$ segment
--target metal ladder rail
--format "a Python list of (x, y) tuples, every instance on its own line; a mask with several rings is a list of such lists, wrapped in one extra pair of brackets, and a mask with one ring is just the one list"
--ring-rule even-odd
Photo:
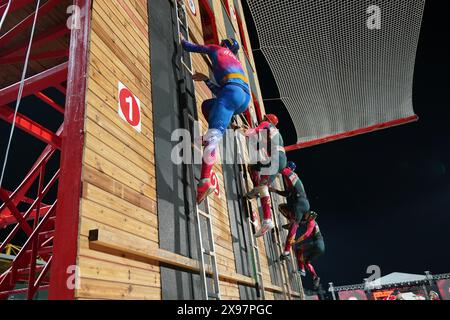
[[(282, 287), (283, 291), (283, 296), (284, 294), (285, 300), (289, 295), (289, 299), (291, 299), (291, 294), (289, 289), (290, 287), (289, 285), (287, 286), (288, 292), (286, 292), (286, 278), (285, 271), (282, 264), (281, 264), (281, 268), (277, 268), (279, 272), (278, 272), (281, 279), (283, 283)], [(275, 239), (272, 232), (271, 236), (272, 234), (272, 242), (276, 243), (275, 249), (277, 249), (278, 247), (278, 251), (282, 251), (280, 250), (279, 235), (277, 231), (278, 237), (278, 241), (276, 236)], [(249, 125), (245, 117), (241, 117), (242, 121), (246, 123), (246, 125)], [(274, 251), (277, 253), (275, 253), (277, 257), (281, 256), (281, 252), (276, 252), (277, 250)], [(278, 258), (275, 260), (275, 262), (277, 262)], [(277, 226), (276, 224), (276, 229), (278, 229)], [(274, 211), (272, 207), (272, 212)], [(258, 255), (259, 253), (259, 248), (258, 250)], [(282, 269), (283, 271), (279, 270)], [(257, 244), (257, 239), (256, 242)]]
[[(286, 300), (289, 296), (289, 300), (291, 296), (290, 291), (286, 293), (286, 277), (284, 273), (283, 274), (284, 269), (282, 264), (280, 268), (276, 268), (279, 276), (282, 281), (282, 285), (283, 295)], [(275, 254), (278, 258), (281, 254), (281, 252), (279, 252), (278, 253), (276, 249), (278, 248), (278, 251), (281, 251), (280, 250), (280, 245), (273, 233), (271, 235), (273, 244), (274, 243), (278, 245), (275, 246)], [(259, 247), (257, 251), (258, 255), (258, 261), (259, 259)], [(245, 170), (247, 176), (248, 176), (247, 172), (248, 172), (246, 167)], [(247, 122), (245, 118), (244, 118), (243, 122)], [(255, 242), (257, 246), (257, 240), (255, 238)], [(275, 260), (275, 263), (277, 263), (277, 260)], [(262, 278), (262, 272), (261, 274), (261, 280)], [(289, 286), (287, 286), (287, 287), (289, 291)], [(251, 203), (249, 202), (249, 203), (251, 207)], [(248, 182), (248, 177), (247, 180)], [(248, 189), (248, 184), (247, 187)], [(272, 210), (273, 212), (273, 207)]]
[[(303, 286), (300, 275), (297, 270), (298, 270), (297, 261), (295, 257), (295, 251), (293, 255), (291, 252), (291, 257), (288, 258), (287, 263), (288, 275), (292, 275), (294, 277), (294, 281), (298, 287), (300, 291), (299, 292), (301, 296), (300, 298), (302, 299)], [(285, 243), (287, 239), (288, 232), (283, 232), (282, 228), (280, 228), (280, 231), (282, 243)], [(278, 220), (280, 223), (281, 216), (279, 212), (277, 214)]]
[[(184, 1), (182, 0), (172, 0), (174, 3), (177, 15), (177, 25), (178, 39), (178, 43), (181, 45), (182, 36), (184, 31), (187, 37), (189, 34), (189, 26), (188, 17)], [(189, 66), (191, 65), (190, 61), (189, 62), (185, 62), (184, 60), (183, 53), (181, 55), (181, 63), (192, 76), (193, 73), (193, 69)], [(190, 60), (190, 53), (187, 53), (189, 57), (189, 60)], [(182, 15), (182, 17), (179, 16)]]
[[(205, 203), (206, 212), (200, 210), (196, 200), (196, 193), (195, 182), (196, 180), (194, 168), (194, 164), (185, 164), (188, 172), (188, 176), (191, 180), (190, 189), (192, 207), (194, 210), (194, 216), (196, 220), (197, 237), (197, 241), (199, 256), (199, 265), (202, 291), (204, 300), (214, 299), (219, 300), (221, 299), (219, 280), (212, 222), (212, 217), (210, 213), (209, 201), (206, 198)], [(183, 0), (173, 0), (177, 16), (177, 24), (178, 44), (181, 45), (182, 32), (183, 30), (187, 38), (189, 34), (189, 29), (188, 18), (185, 5)], [(187, 108), (183, 108), (183, 113), (184, 127), (192, 133), (195, 131), (200, 132), (200, 130), (194, 126), (196, 120), (189, 112)], [(203, 245), (202, 221), (202, 217), (206, 220), (207, 234), (209, 250), (206, 250)], [(194, 74), (191, 68), (191, 61), (186, 62), (182, 53), (180, 57), (181, 64), (190, 74)], [(213, 292), (209, 292), (208, 287), (208, 277), (207, 273), (210, 273), (213, 281)], [(205, 255), (209, 257), (210, 262), (208, 271), (205, 262)], [(195, 144), (193, 144), (192, 153), (192, 159), (195, 159)], [(181, 78), (181, 83), (186, 80)], [(201, 152), (201, 147), (199, 151)]]
[[(246, 210), (248, 215), (246, 218), (247, 220), (247, 224), (250, 236), (250, 243), (253, 257), (254, 265), (254, 278), (256, 282), (257, 290), (260, 294), (261, 300), (265, 300), (265, 290), (263, 277), (260, 258), (260, 252), (257, 239), (254, 237), (255, 233), (252, 227), (253, 223), (252, 219), (253, 207), (251, 201), (245, 198)], [(235, 136), (237, 147), (236, 157), (238, 161), (239, 168), (240, 174), (239, 176), (240, 180), (240, 185), (242, 190), (242, 194), (246, 194), (249, 190), (247, 168), (245, 160), (243, 156), (242, 146), (239, 137)]]
[[(281, 241), (281, 227), (278, 214), (278, 210), (275, 210), (274, 205), (275, 204), (274, 199), (272, 193), (271, 195), (272, 209), (274, 222), (275, 226), (274, 233), (275, 241), (279, 250), (280, 254), (279, 257), (284, 250), (283, 245), (284, 242)], [(289, 272), (286, 270), (287, 266), (283, 261), (277, 260), (277, 261), (280, 265), (283, 277), (282, 275), (283, 286), (287, 289), (287, 296), (292, 300), (292, 296), (289, 278)]]
[[(194, 182), (198, 180), (195, 176), (194, 168), (194, 164), (186, 164), (188, 171), (188, 176), (191, 180), (191, 191), (192, 201), (194, 212), (194, 216), (196, 220), (197, 238), (199, 255), (200, 273), (203, 296), (205, 300), (213, 299), (220, 300), (221, 298), (218, 273), (216, 252), (215, 248), (213, 228), (212, 223), (212, 218), (210, 211), (209, 200), (205, 198), (205, 204), (206, 212), (200, 210), (196, 200), (196, 191)], [(192, 133), (191, 129), (195, 130), (194, 126), (191, 126), (191, 123), (195, 123), (196, 119), (190, 115), (188, 110), (184, 108), (184, 119), (185, 125)], [(207, 266), (211, 266), (208, 270), (213, 280), (213, 292), (208, 291), (208, 283), (207, 268), (205, 262), (205, 255), (209, 257), (211, 264)], [(207, 235), (209, 250), (206, 250), (203, 244), (203, 235), (201, 222), (202, 216), (206, 221)], [(193, 153), (195, 152), (195, 148), (193, 148)], [(195, 155), (193, 155), (193, 159), (195, 159)]]
[[(294, 277), (294, 281), (297, 285), (300, 291), (300, 299), (303, 300), (304, 298), (303, 290), (303, 286), (300, 274), (297, 271), (298, 267), (297, 266), (297, 262), (295, 258), (295, 252), (293, 256), (291, 252), (291, 257), (288, 258), (286, 266), (287, 270), (287, 274), (288, 278), (291, 274)], [(284, 248), (282, 246), (286, 241), (288, 232), (283, 232), (282, 224), (280, 223), (281, 215), (279, 210), (274, 210), (274, 217), (276, 218), (276, 222), (277, 230), (279, 238), (281, 245), (281, 249), (283, 252)], [(273, 204), (275, 204), (273, 194), (271, 194), (271, 200)], [(276, 202), (278, 205), (279, 203), (277, 200)], [(289, 278), (286, 279), (289, 281)], [(294, 288), (292, 288), (294, 292)]]
[[(278, 224), (278, 220), (275, 214), (274, 213), (273, 206), (272, 208), (272, 214), (275, 226), (270, 235), (271, 235), (272, 241), (275, 245), (275, 256), (277, 257), (274, 263), (278, 264), (278, 272), (282, 282), (283, 296), (284, 294), (285, 299), (291, 299), (290, 287), (286, 279), (286, 275), (284, 266), (283, 262), (278, 259), (281, 255), (283, 249), (281, 248), (282, 246), (280, 242), (279, 235)], [(271, 201), (273, 201), (272, 198)]]

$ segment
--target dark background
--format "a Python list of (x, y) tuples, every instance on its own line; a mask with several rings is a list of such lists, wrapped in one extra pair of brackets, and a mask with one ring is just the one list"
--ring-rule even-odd
[[(326, 252), (315, 264), (324, 285), (333, 282), (337, 285), (360, 283), (369, 276), (365, 271), (369, 265), (379, 265), (383, 276), (392, 272), (421, 273), (428, 270), (435, 274), (450, 272), (449, 238), (450, 224), (450, 111), (449, 93), (450, 57), (449, 44), (448, 5), (447, 1), (428, 0), (426, 6), (416, 64), (413, 99), (415, 112), (420, 118), (419, 122), (288, 153), (289, 159), (297, 162), (299, 175), (306, 187), (313, 209), (319, 213), (318, 221), (325, 238)], [(262, 52), (255, 49), (254, 53), (263, 96), (268, 99), (280, 96), (273, 77)], [(295, 144), (295, 129), (282, 102), (266, 101), (265, 105), (267, 113), (276, 113), (280, 119), (279, 127), (287, 145)], [(247, 4), (243, 1), (253, 49), (259, 48), (256, 31)], [(306, 286), (310, 288), (310, 280), (306, 280)]]

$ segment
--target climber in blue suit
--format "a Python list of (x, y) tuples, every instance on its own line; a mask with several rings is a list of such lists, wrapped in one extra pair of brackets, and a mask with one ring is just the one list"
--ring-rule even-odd
[(250, 100), (250, 91), (248, 81), (241, 63), (236, 56), (239, 50), (239, 43), (234, 39), (226, 39), (221, 42), (221, 45), (199, 45), (188, 42), (184, 40), (181, 42), (185, 51), (208, 55), (211, 61), (214, 77), (218, 85), (209, 79), (206, 75), (199, 73), (195, 74), (193, 78), (196, 81), (204, 81), (216, 98), (207, 100), (202, 105), (202, 112), (208, 122), (209, 128), (204, 138), (204, 143), (205, 147), (202, 165), (201, 179), (197, 189), (197, 202), (200, 203), (215, 190), (210, 181), (211, 172), (216, 160), (216, 152), (218, 144), (231, 122), (233, 115), (241, 114), (247, 110)]

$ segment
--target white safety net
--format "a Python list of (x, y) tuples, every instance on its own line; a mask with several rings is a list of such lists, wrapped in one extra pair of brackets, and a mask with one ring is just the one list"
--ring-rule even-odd
[(283, 100), (295, 125), (299, 144), (327, 137), (352, 132), (356, 132), (360, 129), (388, 125), (396, 121), (413, 117), (412, 90), (415, 61), (424, 8), (426, 0), (247, 0), (256, 26), (261, 48), (272, 70)]

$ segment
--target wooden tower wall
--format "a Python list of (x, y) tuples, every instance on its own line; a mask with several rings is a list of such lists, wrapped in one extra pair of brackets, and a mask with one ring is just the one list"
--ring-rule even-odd
[[(161, 249), (159, 245), (155, 152), (153, 130), (153, 119), (150, 47), (152, 39), (149, 35), (149, 14), (146, 0), (94, 0), (92, 10), (92, 24), (89, 60), (88, 88), (86, 105), (85, 138), (82, 177), (83, 186), (80, 207), (80, 221), (77, 263), (78, 267), (78, 287), (76, 291), (76, 299), (161, 299), (161, 263), (193, 271), (199, 270), (195, 260)], [(238, 284), (250, 286), (254, 284), (253, 278), (237, 273), (227, 206), (226, 194), (222, 194), (221, 198), (211, 198), (211, 209), (220, 277), (222, 299), (240, 299)], [(140, 133), (118, 116), (118, 85), (119, 81), (141, 100), (142, 116), (142, 127)], [(235, 38), (241, 42), (237, 20), (223, 13), (226, 4), (237, 5), (235, 9), (241, 17), (246, 31), (245, 19), (240, 1), (212, 0), (215, 16), (219, 38), (228, 38), (224, 20), (231, 19), (235, 32)], [(272, 283), (264, 240), (258, 239), (267, 299), (273, 299), (282, 295), (282, 288)], [(259, 98), (259, 104), (264, 112), (250, 41), (245, 31), (248, 48), (248, 57), (241, 50), (239, 57), (242, 61), (249, 60), (247, 72), (252, 74), (255, 81), (255, 96)], [(191, 32), (191, 41), (203, 43), (200, 14), (192, 15), (186, 0)], [(198, 112), (203, 101), (212, 95), (204, 84), (195, 84)], [(192, 55), (194, 70), (207, 73), (207, 62), (201, 55)], [(221, 190), (224, 190), (222, 166), (217, 164), (214, 169), (218, 176)], [(206, 128), (205, 119), (200, 115), (201, 124)], [(200, 0), (194, 0), (198, 12)], [(91, 229), (98, 232), (91, 234), (91, 243), (89, 239)], [(300, 293), (295, 293), (294, 297), (300, 297)]]

